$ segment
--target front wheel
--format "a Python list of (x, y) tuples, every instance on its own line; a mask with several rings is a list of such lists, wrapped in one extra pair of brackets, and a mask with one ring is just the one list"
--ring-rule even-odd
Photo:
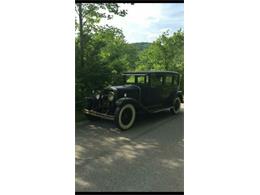
[(174, 114), (178, 114), (180, 110), (181, 106), (181, 101), (179, 97), (176, 97), (173, 101), (173, 107), (171, 108), (171, 112)]
[(118, 128), (122, 130), (126, 130), (132, 127), (135, 121), (136, 115), (136, 111), (135, 107), (131, 104), (126, 104), (121, 107), (117, 107), (115, 113), (115, 122)]

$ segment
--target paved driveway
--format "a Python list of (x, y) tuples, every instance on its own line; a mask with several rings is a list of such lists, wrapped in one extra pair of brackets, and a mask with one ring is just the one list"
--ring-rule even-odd
[(93, 122), (87, 121), (77, 125), (76, 130), (76, 191), (161, 191), (184, 191), (184, 113), (182, 104), (182, 110), (178, 115), (174, 116), (167, 111), (150, 116), (140, 117), (132, 128), (127, 131), (119, 131), (110, 121), (100, 120)]

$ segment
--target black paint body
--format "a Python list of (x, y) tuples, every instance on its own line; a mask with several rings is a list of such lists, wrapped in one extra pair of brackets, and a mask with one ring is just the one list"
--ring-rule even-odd
[[(180, 83), (180, 76), (177, 72), (169, 71), (147, 71), (145, 72), (127, 72), (122, 75), (124, 78), (124, 84), (116, 86), (111, 86), (104, 89), (93, 94), (93, 97), (87, 97), (87, 104), (86, 109), (92, 110), (109, 115), (114, 115), (116, 107), (121, 106), (127, 103), (133, 104), (138, 112), (153, 112), (161, 109), (168, 108), (172, 107), (174, 98), (179, 97), (183, 104), (183, 98), (182, 93), (179, 89)], [(128, 84), (126, 80), (130, 76), (135, 78), (134, 83)], [(108, 100), (108, 94), (113, 92), (114, 96), (113, 102)], [(143, 80), (141, 83), (137, 81), (141, 76)], [(99, 99), (95, 98), (98, 93), (100, 97)]]

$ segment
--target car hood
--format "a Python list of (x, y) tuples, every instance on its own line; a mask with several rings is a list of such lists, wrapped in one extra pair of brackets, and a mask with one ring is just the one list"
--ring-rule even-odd
[(134, 85), (122, 85), (118, 86), (113, 86), (106, 88), (109, 89), (110, 89), (114, 91), (121, 91), (119, 92), (124, 91), (128, 91), (139, 90), (140, 88), (138, 86)]
[(119, 86), (111, 86), (106, 88), (107, 91), (111, 91), (111, 90), (115, 92), (117, 94), (117, 98), (120, 98), (125, 96), (126, 93), (127, 97), (130, 97), (135, 99), (139, 99), (141, 97), (139, 97), (141, 92), (140, 89), (140, 87), (135, 85), (121, 85)]

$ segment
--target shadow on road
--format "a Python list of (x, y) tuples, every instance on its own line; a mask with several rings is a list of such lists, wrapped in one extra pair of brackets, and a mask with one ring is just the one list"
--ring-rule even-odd
[[(134, 127), (126, 131), (122, 131), (116, 128), (113, 122), (104, 120), (91, 121), (87, 121), (76, 126), (76, 191), (164, 191), (171, 190), (172, 183), (174, 183), (174, 191), (183, 191), (183, 149), (184, 145), (183, 140), (183, 110), (179, 115), (173, 116), (169, 111), (155, 114), (139, 116), (136, 121)], [(175, 127), (171, 125), (164, 126), (172, 123), (180, 124)], [(170, 134), (174, 131), (174, 136)], [(173, 148), (170, 144), (174, 144)]]

